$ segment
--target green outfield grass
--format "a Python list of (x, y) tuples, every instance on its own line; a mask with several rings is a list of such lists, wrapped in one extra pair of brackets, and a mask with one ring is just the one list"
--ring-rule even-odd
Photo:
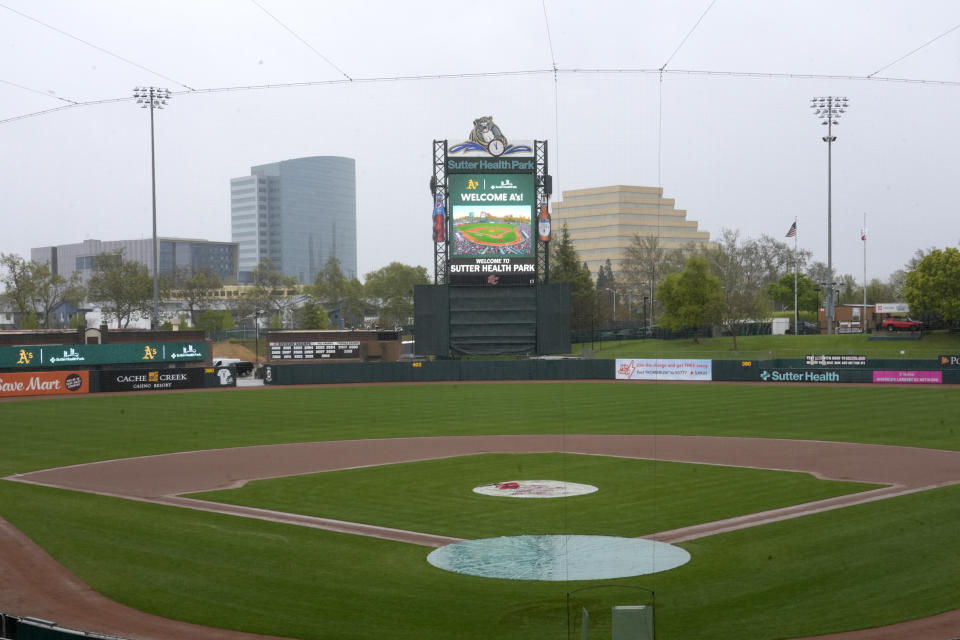
[[(876, 488), (873, 484), (821, 481), (808, 474), (569, 454), (490, 454), (356, 469), (250, 482), (238, 489), (190, 494), (195, 498), (470, 539), (510, 535), (566, 533), (633, 537)], [(473, 487), (513, 479), (552, 479), (598, 486), (598, 492), (566, 499), (508, 499), (474, 494)]]
[[(893, 335), (896, 339), (870, 340), (871, 335), (853, 334), (820, 335), (744, 336), (738, 337), (736, 350), (731, 337), (689, 339), (661, 340), (657, 339), (596, 341), (573, 345), (572, 353), (579, 354), (585, 349), (592, 350), (595, 358), (662, 357), (689, 357), (723, 359), (743, 359), (802, 358), (808, 354), (834, 354), (863, 355), (873, 358), (897, 358), (936, 359), (939, 355), (960, 353), (960, 333), (938, 331), (926, 333), (920, 340), (909, 340), (906, 333)], [(890, 338), (885, 332), (879, 337)]]
[(473, 223), (457, 225), (456, 229), (473, 242), (492, 245), (513, 244), (519, 242), (521, 238), (518, 225), (510, 223), (495, 222), (493, 223)]
[[(0, 403), (0, 475), (94, 460), (177, 451), (271, 443), (374, 437), (500, 433), (671, 433), (854, 441), (960, 450), (960, 425), (956, 416), (958, 389), (943, 387), (796, 387), (607, 383), (535, 383), (314, 388), (44, 399)], [(159, 614), (205, 624), (301, 638), (557, 638), (566, 636), (565, 593), (590, 583), (542, 583), (485, 579), (452, 574), (430, 567), (423, 547), (0, 481), (0, 514), (102, 593), (120, 602)], [(949, 487), (697, 540), (683, 545), (694, 555), (690, 563), (673, 571), (622, 581), (657, 590), (657, 637), (664, 640), (725, 637), (779, 638), (885, 624), (956, 608), (960, 577), (954, 566), (960, 550), (960, 487)], [(496, 412), (468, 413), (462, 407), (489, 406), (496, 395)]]

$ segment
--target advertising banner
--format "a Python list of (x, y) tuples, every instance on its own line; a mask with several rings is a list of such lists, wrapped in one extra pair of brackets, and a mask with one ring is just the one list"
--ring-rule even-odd
[(448, 269), (451, 284), (534, 284), (536, 280), (535, 241), (533, 227), (534, 213), (537, 204), (533, 173), (525, 174), (475, 173), (449, 175), (449, 196), (450, 216)]
[(875, 313), (899, 313), (897, 314), (909, 313), (909, 304), (902, 302), (898, 302), (894, 303), (875, 303)]
[(0, 373), (0, 397), (8, 397), (81, 393), (85, 394), (89, 392), (89, 371), (33, 371), (31, 372), (16, 372)]
[(960, 355), (940, 355), (938, 359), (939, 364), (944, 367), (960, 367)]
[(941, 384), (943, 381), (943, 371), (873, 371), (873, 383), (902, 384)]
[[(134, 369), (102, 371), (100, 381), (100, 390), (104, 392), (129, 391), (162, 390), (201, 388), (206, 387), (204, 377), (205, 369), (201, 367), (192, 368)], [(227, 379), (221, 378), (221, 385), (230, 387), (231, 377), (229, 369), (223, 368)]]
[(616, 359), (616, 379), (631, 380), (688, 381), (712, 381), (712, 360), (674, 359)]
[(866, 356), (860, 355), (805, 355), (805, 365), (824, 366), (865, 366), (867, 361)]
[(209, 344), (204, 341), (194, 342), (118, 343), (111, 344), (39, 345), (0, 347), (0, 369), (35, 369), (41, 367), (55, 367), (152, 362), (201, 362), (209, 359)]
[(759, 377), (761, 381), (765, 382), (808, 383), (825, 383), (850, 382), (855, 380), (842, 380), (840, 372), (820, 369), (803, 370), (789, 369), (765, 369), (760, 372)]

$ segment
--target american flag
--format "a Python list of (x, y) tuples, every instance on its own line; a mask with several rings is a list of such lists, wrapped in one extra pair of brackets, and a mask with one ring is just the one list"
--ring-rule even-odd
[(792, 237), (796, 236), (797, 232), (797, 226), (796, 222), (794, 222), (789, 229), (785, 237)]

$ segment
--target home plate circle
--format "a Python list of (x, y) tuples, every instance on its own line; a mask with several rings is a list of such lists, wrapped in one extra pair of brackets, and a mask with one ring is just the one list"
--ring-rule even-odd
[(513, 480), (478, 486), (472, 490), (476, 493), (489, 496), (519, 498), (551, 498), (566, 497), (589, 494), (598, 491), (597, 487), (591, 485), (552, 480)]

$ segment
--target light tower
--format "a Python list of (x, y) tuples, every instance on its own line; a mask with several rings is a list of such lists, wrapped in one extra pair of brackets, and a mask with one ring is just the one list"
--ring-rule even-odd
[(136, 103), (141, 105), (141, 108), (149, 108), (150, 114), (151, 175), (152, 193), (152, 242), (154, 278), (153, 287), (153, 307), (151, 317), (151, 329), (157, 329), (159, 325), (159, 256), (157, 234), (155, 157), (154, 132), (154, 109), (163, 109), (172, 95), (169, 89), (153, 87), (135, 87), (133, 93)]
[(827, 135), (822, 138), (828, 145), (827, 205), (827, 226), (828, 254), (827, 259), (828, 279), (825, 300), (827, 320), (827, 333), (831, 335), (834, 331), (835, 313), (835, 285), (832, 264), (832, 143), (837, 139), (832, 133), (832, 126), (838, 125), (841, 116), (847, 109), (849, 102), (847, 97), (833, 96), (812, 97), (810, 106), (813, 110), (814, 116), (820, 120), (822, 125), (828, 126)]

